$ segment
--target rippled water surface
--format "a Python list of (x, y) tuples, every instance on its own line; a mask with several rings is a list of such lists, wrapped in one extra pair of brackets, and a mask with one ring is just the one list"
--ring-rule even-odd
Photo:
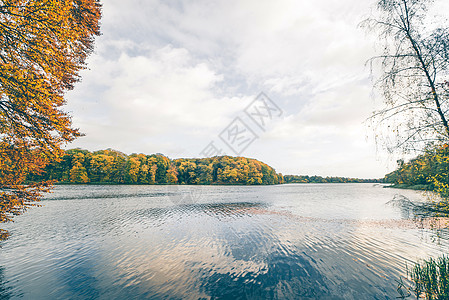
[(11, 233), (11, 238), (2, 243), (0, 259), (0, 298), (49, 299), (324, 299), (396, 299), (397, 279), (405, 274), (405, 263), (449, 252), (448, 235), (443, 231), (437, 232), (414, 220), (407, 203), (423, 201), (424, 196), (414, 191), (387, 189), (371, 184), (300, 184), (273, 186), (60, 186), (42, 202), (43, 207), (32, 209), (5, 226)]

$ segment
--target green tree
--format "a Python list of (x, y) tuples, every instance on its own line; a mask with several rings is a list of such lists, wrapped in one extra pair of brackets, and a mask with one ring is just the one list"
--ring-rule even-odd
[(195, 162), (189, 160), (181, 159), (182, 160), (177, 160), (177, 165), (178, 181), (179, 183), (190, 184), (195, 184), (199, 183), (199, 179), (197, 176), (197, 166)]
[(166, 157), (162, 155), (153, 155), (156, 159), (157, 168), (155, 177), (156, 183), (161, 184), (167, 183), (167, 171), (169, 170), (170, 164), (170, 160)]

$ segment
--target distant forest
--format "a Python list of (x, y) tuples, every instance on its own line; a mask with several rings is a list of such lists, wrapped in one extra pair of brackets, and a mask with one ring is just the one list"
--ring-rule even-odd
[(297, 175), (284, 175), (284, 183), (379, 183), (383, 182), (383, 179), (360, 179), (356, 178), (336, 177), (325, 177), (317, 176)]
[(352, 178), (290, 175), (282, 175), (266, 164), (254, 159), (242, 157), (221, 156), (217, 157), (196, 159), (170, 159), (161, 153), (149, 155), (141, 154), (135, 154), (127, 155), (121, 152), (109, 149), (92, 152), (80, 149), (72, 149), (66, 151), (61, 161), (50, 163), (40, 175), (30, 174), (27, 181), (34, 182), (45, 180), (55, 180), (60, 183), (83, 184), (201, 184), (267, 185), (286, 183), (344, 183), (367, 182), (381, 182), (381, 180), (356, 179)]
[(66, 150), (61, 161), (53, 163), (47, 166), (42, 174), (29, 176), (28, 181), (56, 180), (60, 183), (67, 183), (84, 184), (88, 183), (115, 184), (226, 184), (259, 185), (276, 184), (283, 183), (283, 174), (277, 174), (273, 168), (257, 160), (241, 157), (222, 156), (218, 157), (197, 159), (176, 159), (172, 160), (161, 154), (154, 154), (150, 155), (140, 154), (127, 155), (116, 150), (103, 150), (92, 152), (79, 149)]

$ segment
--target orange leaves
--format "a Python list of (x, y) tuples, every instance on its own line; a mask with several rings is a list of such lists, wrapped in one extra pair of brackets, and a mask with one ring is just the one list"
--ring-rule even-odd
[(52, 181), (46, 181), (38, 184), (24, 185), (25, 177), (30, 173), (39, 174), (48, 162), (45, 156), (43, 156), (39, 149), (30, 149), (26, 143), (21, 143), (17, 140), (15, 144), (10, 144), (3, 141), (0, 144), (0, 222), (11, 221), (13, 215), (17, 215), (21, 213), (29, 207), (35, 205), (34, 202), (39, 201), (41, 193), (47, 191)]
[(70, 171), (70, 182), (75, 183), (87, 183), (90, 181), (87, 174), (86, 170), (83, 166), (79, 161), (76, 161)]
[(78, 72), (84, 67), (84, 61), (93, 49), (93, 36), (99, 34), (100, 4), (94, 0), (66, 1), (19, 1), (3, 1), (4, 5), (0, 7), (0, 59), (0, 93), (2, 101), (0, 103), (0, 118), (7, 127), (7, 131), (3, 125), (0, 133), (13, 132), (14, 135), (22, 138), (29, 137), (46, 146), (50, 152), (64, 142), (70, 141), (81, 134), (71, 127), (71, 119), (59, 108), (64, 103), (63, 92), (74, 87), (72, 86), (79, 78)]
[(12, 216), (21, 213), (34, 202), (39, 200), (42, 192), (47, 191), (49, 182), (31, 185), (25, 185), (26, 174), (39, 174), (49, 162), (58, 160), (62, 154), (61, 145), (81, 135), (77, 129), (72, 128), (71, 119), (61, 108), (64, 103), (64, 92), (73, 88), (74, 83), (79, 80), (79, 71), (85, 67), (85, 59), (92, 52), (94, 37), (99, 34), (99, 20), (101, 16), (101, 6), (97, 0), (74, 0), (70, 1), (49, 0), (45, 1), (35, 0), (2, 0), (0, 6), (0, 181), (0, 222), (10, 221)]

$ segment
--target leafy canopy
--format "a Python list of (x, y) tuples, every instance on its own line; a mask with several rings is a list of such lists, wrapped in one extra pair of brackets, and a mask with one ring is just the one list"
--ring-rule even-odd
[(198, 159), (179, 159), (171, 160), (166, 156), (159, 154), (146, 155), (142, 154), (136, 154), (126, 155), (120, 152), (108, 149), (92, 152), (80, 149), (72, 149), (66, 151), (61, 161), (52, 163), (46, 166), (45, 171), (39, 175), (29, 175), (28, 180), (35, 182), (46, 180), (57, 180), (63, 183), (81, 184), (92, 183), (127, 184), (228, 184), (249, 185), (272, 184), (282, 183), (283, 179), (282, 174), (277, 174), (273, 168), (257, 160), (243, 157), (222, 156)]
[(50, 161), (59, 159), (62, 154), (61, 146), (79, 136), (80, 132), (72, 126), (70, 117), (60, 108), (64, 103), (64, 93), (72, 88), (79, 79), (79, 71), (85, 67), (85, 60), (93, 50), (94, 37), (100, 34), (99, 25), (101, 14), (101, 6), (98, 0), (75, 0), (69, 1), (47, 0), (6, 0), (0, 2), (0, 178), (0, 222), (11, 221), (13, 216), (21, 213), (40, 199), (42, 191), (47, 191), (50, 182), (42, 182), (27, 186), (24, 181), (28, 173), (39, 174)]

